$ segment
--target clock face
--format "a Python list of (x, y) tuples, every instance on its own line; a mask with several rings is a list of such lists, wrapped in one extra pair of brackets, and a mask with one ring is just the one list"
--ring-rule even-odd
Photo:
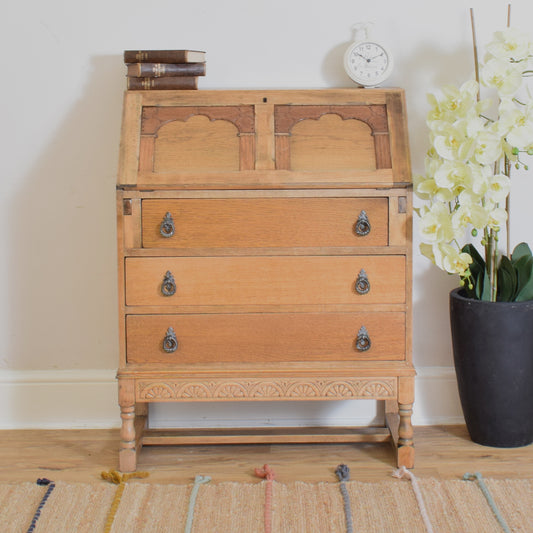
[(389, 75), (392, 69), (392, 57), (383, 46), (373, 42), (360, 42), (353, 45), (347, 49), (344, 59), (345, 70), (353, 80), (362, 85), (369, 87), (375, 86), (384, 81)]

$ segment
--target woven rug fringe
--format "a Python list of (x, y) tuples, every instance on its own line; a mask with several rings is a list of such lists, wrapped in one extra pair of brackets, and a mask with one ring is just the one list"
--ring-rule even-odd
[(265, 533), (271, 533), (272, 529), (272, 489), (273, 481), (275, 477), (275, 473), (267, 463), (261, 468), (255, 468), (255, 475), (261, 478), (266, 479), (265, 496), (264, 523)]
[(474, 473), (476, 474), (465, 473), (462, 479), (469, 481), (476, 481), (480, 489), (485, 497), (495, 516), (505, 533), (511, 533), (511, 531), (505, 520), (501, 514), (488, 488), (484, 482), (482, 475), (478, 472)]
[(108, 472), (102, 472), (101, 475), (102, 479), (118, 485), (108, 513), (104, 529), (104, 533), (108, 533), (110, 532), (123, 494), (126, 482), (130, 479), (137, 478), (145, 478), (149, 476), (149, 472), (140, 472), (126, 473), (122, 474), (115, 470), (111, 470)]
[(427, 533), (435, 533), (427, 511), (421, 491), (418, 484), (417, 479), (414, 474), (405, 468), (405, 466), (403, 466), (397, 470), (393, 473), (393, 477), (396, 477), (400, 479), (404, 477), (411, 481), (412, 486), (419, 508)]

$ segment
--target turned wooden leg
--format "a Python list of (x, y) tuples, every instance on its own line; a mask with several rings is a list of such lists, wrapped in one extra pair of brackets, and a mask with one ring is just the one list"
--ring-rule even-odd
[(135, 405), (134, 380), (119, 379), (119, 403), (122, 422), (120, 435), (119, 466), (119, 470), (123, 472), (134, 472), (136, 469), (136, 443), (135, 420)]
[(414, 390), (414, 378), (399, 378), (398, 410), (399, 416), (398, 439), (398, 466), (404, 466), (407, 468), (413, 468), (414, 464), (414, 444), (413, 437), (414, 433), (411, 420), (413, 410)]

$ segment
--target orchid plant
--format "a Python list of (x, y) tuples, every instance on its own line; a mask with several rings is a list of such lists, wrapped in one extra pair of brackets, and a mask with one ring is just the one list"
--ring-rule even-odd
[[(520, 301), (533, 299), (533, 259), (529, 245), (520, 243), (512, 253), (502, 253), (498, 247), (500, 233), (508, 222), (509, 212), (508, 198), (511, 187), (511, 168), (529, 169), (523, 158), (533, 154), (533, 102), (524, 80), (533, 73), (530, 66), (533, 55), (533, 43), (526, 34), (511, 27), (494, 34), (493, 40), (486, 48), (486, 54), (475, 80), (469, 80), (460, 87), (446, 86), (438, 96), (432, 94), (428, 96), (430, 107), (427, 118), (430, 135), (430, 147), (426, 155), (424, 176), (414, 176), (414, 192), (424, 203), (416, 211), (420, 218), (421, 253), (446, 272), (458, 275), (468, 297), (491, 301)], [(480, 98), (480, 86), (495, 94), (496, 98)], [(482, 249), (482, 254), (478, 252), (474, 243), (468, 242), (470, 234)]]

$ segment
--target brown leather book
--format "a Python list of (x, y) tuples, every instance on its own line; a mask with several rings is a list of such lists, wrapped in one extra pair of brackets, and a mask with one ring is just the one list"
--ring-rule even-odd
[(153, 77), (190, 76), (205, 76), (206, 72), (206, 63), (135, 63), (127, 65), (127, 76), (132, 77)]
[(183, 90), (198, 89), (198, 78), (193, 76), (175, 76), (173, 77), (168, 77), (156, 78), (144, 77), (140, 78), (134, 77), (127, 77), (127, 90)]
[(128, 50), (124, 52), (124, 63), (190, 63), (205, 62), (206, 51), (186, 50), (142, 50), (138, 51)]

